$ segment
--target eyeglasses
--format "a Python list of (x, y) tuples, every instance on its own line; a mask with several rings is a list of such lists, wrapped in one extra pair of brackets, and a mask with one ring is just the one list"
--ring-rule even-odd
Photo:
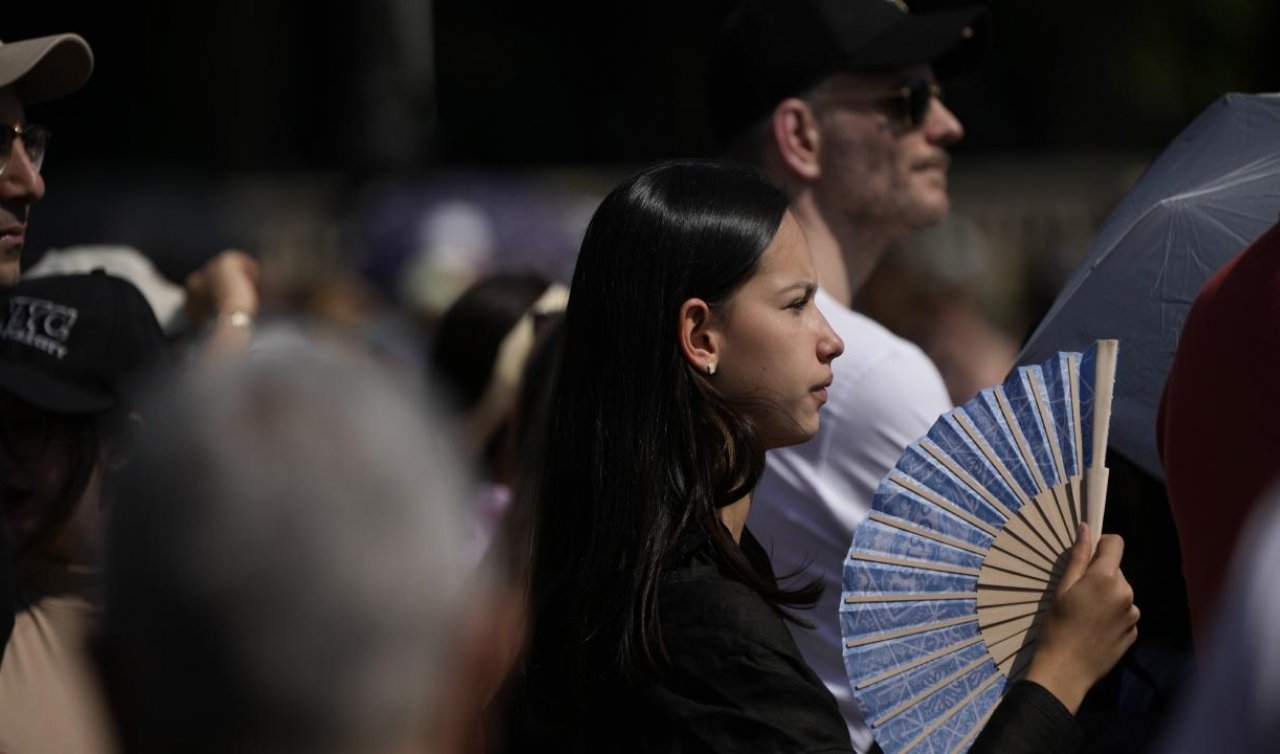
[(50, 131), (43, 126), (32, 124), (16, 127), (5, 124), (0, 124), (0, 174), (3, 174), (9, 163), (15, 141), (20, 138), (29, 161), (36, 172), (40, 172), (50, 137)]
[(890, 104), (895, 107), (895, 117), (899, 119), (904, 130), (914, 130), (924, 123), (933, 99), (942, 97), (942, 89), (938, 84), (922, 78), (916, 78), (904, 83), (895, 91), (883, 94), (834, 93), (826, 96), (831, 99), (869, 104), (878, 103)]

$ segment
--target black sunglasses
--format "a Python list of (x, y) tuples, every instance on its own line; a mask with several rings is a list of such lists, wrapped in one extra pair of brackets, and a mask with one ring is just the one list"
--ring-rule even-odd
[(894, 91), (881, 94), (837, 93), (824, 96), (834, 100), (869, 104), (876, 103), (889, 104), (895, 108), (895, 115), (905, 130), (912, 130), (922, 126), (928, 114), (933, 99), (941, 99), (942, 89), (939, 85), (924, 78), (914, 78), (904, 83)]

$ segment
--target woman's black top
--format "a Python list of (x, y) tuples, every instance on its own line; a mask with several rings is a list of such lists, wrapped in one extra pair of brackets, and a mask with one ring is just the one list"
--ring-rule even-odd
[[(759, 752), (853, 752), (846, 727), (833, 697), (804, 660), (778, 610), (749, 587), (730, 576), (715, 562), (709, 547), (698, 547), (669, 572), (659, 594), (661, 631), (668, 661), (662, 672), (647, 682), (635, 684), (620, 680), (594, 684), (569, 724), (556, 724), (529, 714), (539, 706), (509, 710), (518, 724), (508, 730), (503, 750), (518, 752), (600, 752), (664, 754)], [(1072, 715), (1050, 694), (1035, 683), (1015, 683), (970, 751), (974, 754), (1069, 753), (1079, 749), (1081, 735)], [(749, 531), (742, 532), (741, 551), (759, 572), (774, 575), (767, 554)], [(511, 705), (525, 706), (538, 691), (524, 686), (507, 699)]]
[[(642, 683), (603, 679), (574, 690), (583, 701), (566, 715), (548, 716), (540, 698), (547, 690), (516, 683), (507, 701), (513, 725), (506, 730), (502, 750), (515, 752), (688, 754), (716, 752), (852, 752), (847, 730), (832, 696), (803, 659), (777, 609), (753, 590), (726, 573), (716, 562), (708, 540), (685, 548), (687, 555), (671, 566), (659, 590), (659, 621), (667, 660), (662, 669)], [(744, 555), (758, 571), (773, 575), (766, 553), (748, 531), (744, 532), (740, 546)]]
[[(671, 665), (661, 680), (642, 691), (653, 713), (670, 721), (666, 736), (671, 744), (659, 751), (700, 752), (852, 752), (847, 729), (830, 692), (805, 662), (778, 610), (751, 588), (725, 575), (703, 548), (665, 581), (660, 596), (662, 635)], [(740, 547), (748, 560), (759, 571), (774, 576), (767, 555), (749, 531), (743, 531)]]

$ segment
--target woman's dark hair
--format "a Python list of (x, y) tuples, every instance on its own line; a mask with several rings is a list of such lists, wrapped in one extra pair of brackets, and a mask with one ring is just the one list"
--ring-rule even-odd
[[(714, 310), (726, 307), (735, 291), (758, 269), (762, 253), (773, 240), (789, 202), (784, 192), (751, 167), (705, 161), (680, 161), (655, 165), (628, 180), (607, 195), (590, 222), (576, 265), (565, 323), (562, 363), (555, 390), (543, 480), (538, 501), (532, 588), (534, 623), (528, 666), (531, 688), (589, 695), (595, 682), (622, 677), (636, 681), (661, 668), (664, 657), (658, 617), (658, 588), (669, 567), (698, 550), (708, 553), (721, 569), (781, 608), (813, 604), (819, 588), (815, 583), (794, 592), (779, 588), (770, 575), (753, 569), (717, 516), (720, 508), (744, 497), (763, 472), (764, 450), (756, 426), (685, 359), (678, 342), (679, 312), (684, 301), (697, 296)], [(580, 699), (544, 700), (573, 710)]]

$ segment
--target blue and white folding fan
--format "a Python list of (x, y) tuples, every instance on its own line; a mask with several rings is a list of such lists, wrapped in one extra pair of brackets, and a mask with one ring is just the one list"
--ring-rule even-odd
[(1103, 339), (1083, 353), (1061, 353), (1041, 365), (1019, 368), (999, 387), (989, 389), (938, 419), (925, 437), (912, 444), (879, 487), (869, 517), (858, 527), (844, 568), (841, 619), (845, 663), (856, 702), (885, 752), (966, 752), (1011, 682), (1022, 676), (1033, 652), (1038, 622), (1050, 603), (1080, 520), (1088, 521), (1095, 536), (1101, 531), (1108, 473), (1104, 465), (1118, 342)]

